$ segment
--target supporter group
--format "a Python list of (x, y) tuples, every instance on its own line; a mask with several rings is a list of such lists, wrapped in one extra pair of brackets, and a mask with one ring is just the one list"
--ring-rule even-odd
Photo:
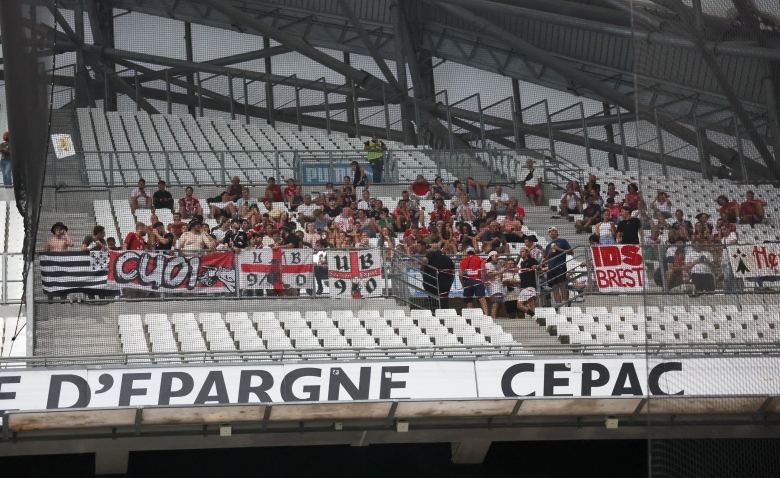
[[(365, 170), (356, 161), (351, 164), (353, 175), (345, 176), (341, 184), (328, 183), (322, 192), (307, 195), (292, 178), (279, 183), (272, 177), (261, 191), (242, 184), (237, 176), (219, 195), (200, 202), (193, 187), (187, 187), (183, 197), (174, 198), (161, 180), (152, 192), (142, 178), (129, 196), (132, 210), (152, 209), (150, 223), (140, 223), (118, 243), (100, 224), (79, 244), (82, 251), (137, 250), (221, 251), (269, 248), (356, 249), (382, 246), (390, 258), (394, 252), (421, 258), (427, 290), (442, 297), (445, 304), (456, 274), (462, 285), (466, 307), (472, 307), (475, 299), (486, 315), (496, 316), (502, 303), (510, 317), (533, 316), (541, 290), (551, 292), (548, 301), (552, 306), (569, 301), (569, 289), (582, 290), (593, 287), (588, 276), (574, 282), (567, 270), (566, 256), (574, 254), (572, 245), (560, 235), (555, 222), (571, 221), (577, 234), (588, 234), (589, 245), (627, 244), (668, 246), (663, 254), (650, 249), (645, 258), (662, 261), (664, 287), (671, 288), (690, 282), (698, 292), (712, 291), (719, 280), (729, 280), (730, 268), (722, 258), (722, 247), (708, 248), (708, 244), (735, 244), (738, 240), (735, 224), (762, 224), (766, 203), (749, 191), (741, 204), (724, 196), (718, 198), (720, 217), (712, 218), (704, 212), (690, 219), (677, 209), (663, 190), (646, 199), (635, 183), (601, 185), (593, 174), (583, 186), (577, 180), (568, 183), (547, 229), (548, 238), (524, 233), (525, 210), (517, 197), (510, 197), (500, 185), (484, 184), (470, 177), (446, 185), (440, 176), (431, 183), (419, 174), (394, 204), (385, 204), (372, 193), (372, 185)], [(529, 159), (516, 180), (523, 187), (521, 200), (530, 206), (546, 206), (541, 173)], [(52, 236), (46, 243), (45, 252), (76, 250), (79, 245), (69, 236), (67, 225), (59, 222), (51, 227)], [(173, 214), (173, 221), (164, 225), (154, 212), (168, 208)], [(211, 229), (204, 218), (214, 219), (219, 225)], [(422, 200), (433, 207), (421, 208)]]

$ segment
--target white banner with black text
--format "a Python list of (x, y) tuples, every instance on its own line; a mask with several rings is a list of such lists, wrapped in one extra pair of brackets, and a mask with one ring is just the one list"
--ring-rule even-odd
[(522, 397), (638, 397), (674, 395), (683, 396), (780, 396), (780, 382), (774, 378), (780, 367), (780, 357), (748, 357), (651, 359), (626, 357), (578, 359), (566, 358), (472, 361), (391, 361), (364, 363), (260, 364), (189, 366), (118, 369), (10, 370), (0, 372), (0, 411), (171, 405), (225, 404), (414, 399), (420, 400)]

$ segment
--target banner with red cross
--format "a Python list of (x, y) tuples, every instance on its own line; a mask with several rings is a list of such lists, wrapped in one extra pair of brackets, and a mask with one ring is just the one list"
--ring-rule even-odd
[(279, 249), (264, 248), (240, 252), (239, 257), (239, 289), (265, 289), (282, 290), (286, 288), (313, 289), (313, 255), (311, 249)]
[(350, 297), (354, 299), (381, 296), (382, 290), (380, 284), (383, 261), (380, 248), (352, 251), (328, 251), (328, 273), (330, 294), (331, 298), (341, 298)]

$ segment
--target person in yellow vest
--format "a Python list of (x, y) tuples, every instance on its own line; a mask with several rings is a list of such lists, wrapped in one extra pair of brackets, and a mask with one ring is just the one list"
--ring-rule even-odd
[(374, 132), (371, 139), (364, 144), (364, 150), (369, 152), (367, 158), (372, 169), (373, 175), (372, 183), (376, 184), (381, 183), (383, 169), (384, 165), (383, 158), (383, 152), (387, 150), (386, 145), (381, 141), (379, 139), (378, 133)]

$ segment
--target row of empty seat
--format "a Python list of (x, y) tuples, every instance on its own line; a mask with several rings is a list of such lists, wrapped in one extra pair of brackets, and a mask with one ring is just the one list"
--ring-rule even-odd
[(780, 311), (776, 309), (765, 309), (763, 305), (724, 305), (714, 308), (706, 305), (693, 306), (640, 307), (635, 310), (631, 307), (614, 307), (610, 310), (603, 306), (579, 308), (575, 307), (541, 308), (536, 309), (536, 320), (552, 335), (556, 335), (564, 342), (587, 345), (605, 344), (609, 345), (655, 343), (674, 344), (697, 343), (769, 343), (780, 342)]
[(356, 317), (351, 310), (333, 311), (329, 314), (324, 311), (308, 311), (302, 316), (298, 311), (282, 312), (262, 312), (194, 313), (123, 315), (118, 317), (119, 334), (124, 352), (130, 354), (193, 352), (271, 351), (331, 349), (398, 348), (518, 345), (511, 335), (478, 310), (470, 310), (461, 316), (453, 309), (439, 309), (434, 316), (430, 311), (413, 311), (407, 316), (403, 310), (386, 310), (382, 315), (376, 310), (361, 310)]
[[(349, 156), (347, 162), (364, 156), (362, 139), (335, 132), (328, 135), (320, 131), (305, 129), (300, 131), (293, 125), (279, 124), (276, 129), (264, 123), (254, 124), (205, 118), (195, 118), (189, 115), (149, 115), (144, 112), (104, 112), (98, 109), (78, 109), (77, 114), (89, 183), (93, 185), (135, 185), (140, 178), (145, 178), (151, 185), (160, 179), (185, 185), (206, 185), (223, 184), (236, 175), (246, 184), (263, 184), (268, 177), (290, 178), (295, 176), (296, 164), (294, 151), (329, 152), (342, 152)], [(386, 140), (387, 147), (398, 151), (394, 153), (400, 181), (412, 181), (418, 173), (436, 171), (436, 165), (423, 151)], [(442, 174), (446, 182), (455, 179), (450, 174)]]

